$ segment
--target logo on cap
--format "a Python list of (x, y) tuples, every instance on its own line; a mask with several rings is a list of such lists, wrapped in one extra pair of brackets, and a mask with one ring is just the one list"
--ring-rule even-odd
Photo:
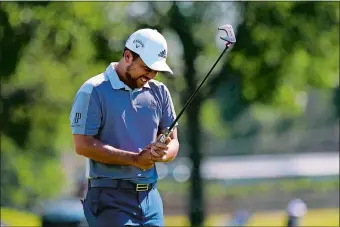
[(162, 51), (158, 54), (159, 57), (166, 58), (166, 50), (164, 50)]
[(144, 49), (144, 43), (140, 40), (136, 39), (138, 40), (134, 40), (133, 43), (136, 43), (136, 48), (139, 48), (141, 45)]

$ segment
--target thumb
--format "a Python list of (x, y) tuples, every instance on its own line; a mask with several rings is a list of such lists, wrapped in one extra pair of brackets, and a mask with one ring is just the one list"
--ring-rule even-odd
[[(167, 140), (163, 143), (165, 144), (166, 144), (166, 145), (170, 143), (171, 139), (169, 136), (165, 139)], [(159, 136), (158, 134), (157, 141), (161, 140), (159, 139), (165, 134), (160, 134)]]
[(167, 144), (167, 145), (171, 142), (171, 138), (169, 137), (167, 137), (165, 144)]
[(164, 134), (159, 134), (157, 137), (156, 141), (159, 141), (160, 139), (163, 135)]

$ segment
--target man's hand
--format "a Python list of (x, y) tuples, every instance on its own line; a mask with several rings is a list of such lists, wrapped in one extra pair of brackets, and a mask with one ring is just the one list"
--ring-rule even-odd
[(163, 135), (159, 135), (157, 138), (156, 142), (152, 144), (150, 144), (150, 148), (152, 156), (152, 160), (156, 162), (161, 162), (165, 160), (166, 160), (167, 150), (168, 150), (168, 146), (167, 146), (171, 140), (171, 139), (169, 136), (167, 139), (165, 142), (166, 143), (162, 143), (158, 142), (159, 138)]
[(143, 170), (147, 170), (152, 168), (157, 161), (162, 161), (166, 154), (167, 146), (166, 144), (156, 142), (146, 146), (136, 157), (134, 162), (135, 164), (134, 166)]
[(167, 154), (168, 146), (166, 146), (170, 143), (171, 139), (169, 136), (164, 144), (159, 142), (158, 141), (161, 135), (159, 135), (157, 139), (154, 143), (147, 145), (140, 153), (136, 155), (134, 163), (134, 166), (145, 171), (146, 170), (150, 169), (154, 166), (155, 162), (164, 162), (167, 158)]
[(148, 147), (151, 145), (148, 145), (147, 147), (143, 149), (140, 153), (137, 154), (134, 160), (134, 166), (140, 169), (145, 171), (146, 170), (150, 169), (154, 166), (154, 162), (152, 158), (151, 151)]

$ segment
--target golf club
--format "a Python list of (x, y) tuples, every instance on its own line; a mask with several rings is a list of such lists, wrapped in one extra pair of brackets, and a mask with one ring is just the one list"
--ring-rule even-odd
[(195, 91), (190, 97), (186, 103), (183, 108), (177, 116), (173, 123), (162, 134), (158, 141), (162, 143), (164, 143), (168, 137), (172, 132), (174, 127), (181, 116), (190, 104), (202, 86), (219, 61), (232, 44), (236, 43), (236, 40), (234, 32), (232, 26), (228, 24), (221, 26), (217, 29), (220, 30), (224, 31), (228, 34), (225, 36), (221, 36), (220, 38), (225, 41), (227, 42), (225, 48), (214, 64), (205, 77), (199, 85)]

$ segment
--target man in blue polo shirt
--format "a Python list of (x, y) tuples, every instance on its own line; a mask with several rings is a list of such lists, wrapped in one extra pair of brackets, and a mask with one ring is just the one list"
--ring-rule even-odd
[(77, 154), (87, 157), (87, 175), (89, 187), (83, 205), (85, 216), (90, 226), (164, 226), (162, 201), (156, 186), (158, 178), (155, 163), (172, 161), (177, 155), (179, 147), (176, 126), (166, 143), (158, 143), (157, 139), (165, 128), (170, 126), (176, 116), (170, 93), (164, 84), (153, 79), (159, 71), (173, 73), (166, 63), (167, 45), (165, 38), (155, 29), (140, 29), (132, 34), (126, 42), (123, 55), (119, 62), (110, 64), (103, 73), (89, 79), (79, 89), (75, 97), (70, 116), (74, 144)]

